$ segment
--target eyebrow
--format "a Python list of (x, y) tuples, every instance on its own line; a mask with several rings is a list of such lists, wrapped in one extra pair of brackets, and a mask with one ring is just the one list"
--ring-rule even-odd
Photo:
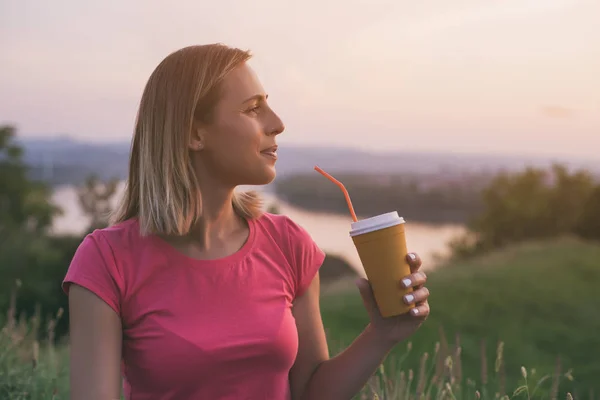
[(243, 102), (244, 104), (250, 102), (250, 101), (261, 100), (265, 101), (264, 100), (268, 99), (268, 94), (265, 95), (261, 94), (257, 94), (247, 99)]

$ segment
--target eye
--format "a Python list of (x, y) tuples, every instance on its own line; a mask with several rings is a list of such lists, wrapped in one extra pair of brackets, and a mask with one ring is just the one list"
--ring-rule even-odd
[(248, 113), (254, 114), (254, 115), (258, 114), (258, 113), (260, 109), (260, 105), (256, 104), (258, 105), (256, 105), (252, 107), (245, 111)]

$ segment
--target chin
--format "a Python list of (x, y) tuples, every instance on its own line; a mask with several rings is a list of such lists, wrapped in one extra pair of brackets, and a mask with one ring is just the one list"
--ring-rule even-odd
[(273, 169), (267, 173), (263, 175), (261, 183), (258, 185), (266, 185), (272, 182), (273, 182), (276, 177), (276, 173), (275, 169)]
[(276, 174), (275, 167), (272, 168), (264, 169), (246, 177), (244, 185), (259, 186), (268, 184), (274, 181)]

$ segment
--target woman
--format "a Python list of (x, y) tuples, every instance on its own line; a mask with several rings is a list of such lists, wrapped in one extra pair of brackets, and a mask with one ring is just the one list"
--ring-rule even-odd
[(93, 232), (83, 240), (72, 261), (63, 284), (69, 296), (71, 354), (71, 398), (76, 400), (117, 399), (122, 389), (129, 400), (206, 399), (348, 399), (357, 394), (393, 346), (413, 334), (429, 314), (424, 273), (418, 271), (421, 260), (414, 254), (409, 257), (414, 273), (407, 277), (414, 288), (415, 313), (383, 320), (377, 309), (367, 280), (357, 283), (372, 321), (351, 346), (330, 360), (319, 308), (319, 268), (325, 256), (304, 229), (286, 217), (262, 213), (258, 196), (233, 190), (239, 185), (264, 185), (274, 180), (277, 155), (276, 137), (284, 131), (284, 124), (267, 103), (267, 95), (247, 62), (250, 56), (247, 52), (222, 45), (190, 46), (170, 55), (158, 65), (146, 85), (139, 108), (132, 145), (128, 185), (111, 227)]

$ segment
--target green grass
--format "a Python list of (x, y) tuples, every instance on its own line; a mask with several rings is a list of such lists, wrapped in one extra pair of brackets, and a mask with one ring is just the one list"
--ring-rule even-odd
[[(596, 287), (600, 281), (600, 246), (569, 239), (550, 242), (525, 244), (469, 261), (445, 267), (430, 273), (428, 286), (431, 291), (432, 315), (410, 343), (400, 344), (370, 381), (359, 399), (428, 399), (565, 398), (570, 391), (577, 400), (591, 398), (592, 389), (600, 396), (600, 362), (597, 357), (600, 346), (600, 299)], [(39, 316), (29, 321), (15, 319), (9, 312), (8, 322), (0, 333), (0, 399), (24, 400), (53, 399), (68, 399), (68, 347), (54, 343), (52, 322), (43, 330), (50, 334), (42, 339), (33, 336)], [(322, 297), (322, 313), (333, 353), (348, 345), (366, 325), (367, 317), (357, 290)], [(487, 369), (482, 378), (482, 363)]]
[(18, 319), (14, 315), (14, 308), (10, 307), (7, 320), (0, 332), (0, 399), (9, 400), (68, 399), (68, 347), (54, 342), (54, 329), (57, 319), (63, 315), (60, 309), (56, 318), (49, 319), (48, 325), (44, 327), (47, 334), (41, 339), (33, 332), (39, 332), (39, 325), (40, 317), (39, 312), (27, 321), (24, 316)]
[[(407, 357), (403, 363), (404, 371), (419, 369), (419, 359), (425, 351), (432, 355), (435, 342), (441, 343), (438, 357), (443, 359), (460, 348), (460, 374), (465, 382), (469, 378), (471, 387), (482, 389), (482, 345), (485, 350), (488, 374), (497, 376), (491, 385), (494, 392), (523, 384), (521, 366), (535, 370), (535, 377), (555, 374), (562, 376), (573, 368), (574, 382), (564, 379), (560, 382), (560, 393), (570, 391), (578, 394), (580, 398), (587, 398), (594, 389), (600, 396), (600, 296), (598, 288), (600, 281), (600, 246), (567, 238), (549, 242), (524, 244), (468, 261), (441, 268), (429, 273), (428, 287), (431, 291), (430, 301), (432, 312), (429, 319), (412, 339), (413, 350), (408, 355), (405, 346), (401, 345), (394, 351), (385, 366), (390, 369), (400, 357)], [(337, 348), (347, 346), (367, 323), (367, 317), (357, 290), (352, 290), (345, 294), (322, 298), (323, 319), (329, 336)], [(504, 342), (502, 365), (496, 375), (494, 364), (497, 346), (500, 341)], [(546, 379), (536, 393), (546, 393), (551, 390), (552, 379)]]

